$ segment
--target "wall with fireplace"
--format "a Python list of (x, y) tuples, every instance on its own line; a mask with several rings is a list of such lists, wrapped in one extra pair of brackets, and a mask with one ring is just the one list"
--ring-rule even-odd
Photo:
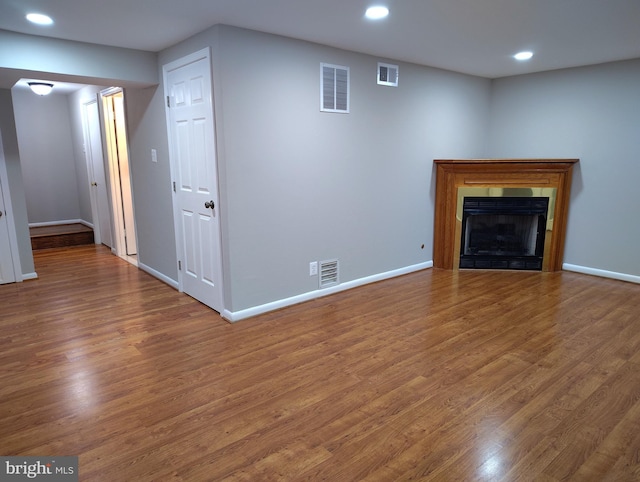
[(488, 153), (489, 157), (564, 157), (581, 159), (574, 169), (571, 200), (564, 255), (565, 268), (640, 281), (640, 255), (637, 248), (640, 235), (640, 104), (640, 59), (493, 80)]

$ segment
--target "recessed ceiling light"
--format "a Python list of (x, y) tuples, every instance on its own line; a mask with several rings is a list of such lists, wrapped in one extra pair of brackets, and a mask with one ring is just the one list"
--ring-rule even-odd
[(513, 56), (516, 60), (521, 60), (521, 61), (530, 59), (533, 57), (533, 53), (529, 51), (524, 51), (518, 53)]
[(48, 16), (43, 14), (34, 13), (30, 13), (26, 15), (27, 20), (28, 20), (33, 23), (40, 25), (51, 25), (54, 23), (53, 22), (52, 18)]
[(365, 16), (370, 19), (375, 20), (384, 18), (388, 16), (389, 12), (388, 8), (383, 6), (371, 6), (366, 11)]

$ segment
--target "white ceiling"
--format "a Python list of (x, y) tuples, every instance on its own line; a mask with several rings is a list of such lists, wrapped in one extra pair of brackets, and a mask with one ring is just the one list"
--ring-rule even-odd
[[(287, 36), (374, 55), (384, 59), (402, 60), (490, 78), (494, 78), (640, 57), (640, 0), (224, 0), (0, 0), (0, 29), (45, 36), (152, 51), (159, 51), (215, 24), (222, 23)], [(373, 4), (384, 4), (392, 11), (387, 19), (375, 22), (364, 19), (364, 9)], [(52, 27), (31, 26), (23, 17), (29, 11), (48, 14), (56, 21)], [(511, 56), (522, 49), (535, 51), (533, 59), (524, 63), (515, 61)]]

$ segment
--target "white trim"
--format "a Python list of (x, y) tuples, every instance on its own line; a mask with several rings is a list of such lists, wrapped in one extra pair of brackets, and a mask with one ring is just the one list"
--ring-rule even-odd
[(22, 275), (22, 279), (25, 280), (31, 280), (39, 278), (36, 272), (31, 272), (33, 273), (26, 273)]
[(76, 224), (82, 224), (90, 228), (94, 228), (92, 224), (86, 221), (79, 219), (72, 219), (68, 220), (63, 220), (47, 222), (43, 222), (29, 223), (29, 228), (36, 227), (55, 226), (59, 225)]
[(18, 245), (15, 221), (11, 198), (8, 172), (6, 169), (6, 160), (4, 154), (4, 149), (2, 139), (2, 134), (0, 131), (0, 178), (2, 186), (4, 205), (8, 230), (9, 242), (13, 267), (14, 279), (17, 283), (26, 279), (21, 267), (19, 245)]
[[(433, 267), (433, 261), (418, 264), (395, 270), (390, 271), (351, 281), (327, 288), (316, 290), (291, 297), (242, 310), (234, 312), (225, 309), (221, 314), (224, 318), (230, 322), (235, 322), (247, 318), (315, 299), (368, 284)], [(565, 263), (562, 268), (567, 271), (571, 271), (579, 273), (620, 280), (640, 284), (640, 276), (626, 274), (579, 266)]]
[(165, 275), (142, 263), (138, 262), (138, 268), (152, 276), (158, 279), (171, 287), (178, 290), (179, 286), (177, 281), (170, 278)]
[(234, 312), (224, 309), (221, 315), (230, 322), (234, 322), (282, 308), (354, 288), (387, 279), (392, 278), (433, 267), (433, 261), (426, 262), (358, 279), (347, 282), (327, 288), (316, 290), (273, 302)]
[[(135, 201), (133, 189), (133, 175), (131, 171), (130, 139), (127, 124), (127, 110), (125, 90), (121, 87), (110, 87), (100, 91), (99, 95), (102, 108), (102, 118), (101, 129), (104, 157), (108, 171), (105, 175), (105, 181), (109, 190), (107, 194), (110, 204), (111, 239), (112, 249), (118, 257), (129, 262), (138, 251), (137, 240), (137, 225), (135, 219)], [(120, 116), (109, 103), (113, 104), (115, 96), (122, 97), (122, 112)], [(121, 154), (121, 140), (124, 145), (125, 160)], [(132, 244), (136, 253), (128, 254)], [(118, 127), (121, 121), (122, 127)]]
[(565, 263), (562, 266), (563, 270), (575, 272), (584, 274), (613, 279), (635, 283), (640, 284), (640, 276), (633, 275), (622, 273), (615, 272), (593, 268)]

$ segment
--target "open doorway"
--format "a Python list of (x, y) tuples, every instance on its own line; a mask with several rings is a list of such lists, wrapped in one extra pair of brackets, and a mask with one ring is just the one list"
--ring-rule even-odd
[(128, 150), (123, 88), (111, 88), (100, 92), (103, 105), (107, 162), (109, 173), (113, 218), (113, 227), (112, 250), (118, 256), (137, 266), (137, 243)]

